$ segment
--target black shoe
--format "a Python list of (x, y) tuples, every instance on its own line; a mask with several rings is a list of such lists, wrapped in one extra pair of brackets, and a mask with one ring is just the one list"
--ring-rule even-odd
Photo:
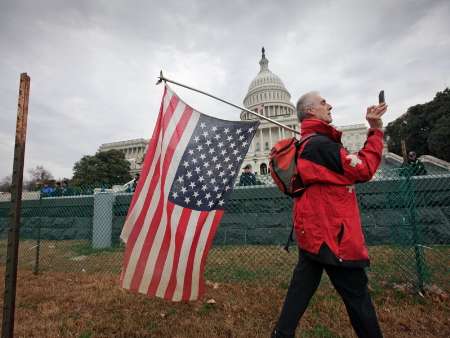
[(276, 329), (275, 329), (272, 331), (271, 338), (295, 338), (295, 335), (287, 335), (282, 333)]

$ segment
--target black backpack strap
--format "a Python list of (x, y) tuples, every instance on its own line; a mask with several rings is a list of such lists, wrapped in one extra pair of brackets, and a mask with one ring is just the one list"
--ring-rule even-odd
[[(319, 134), (313, 133), (312, 133), (300, 139), (298, 143), (296, 144), (297, 150), (296, 156), (295, 159), (297, 163), (298, 153), (298, 152), (302, 144), (312, 137), (317, 135)], [(286, 243), (284, 247), (284, 250), (289, 253), (289, 249), (290, 243), (294, 241), (293, 235), (294, 229), (294, 222), (292, 222), (291, 230)]]

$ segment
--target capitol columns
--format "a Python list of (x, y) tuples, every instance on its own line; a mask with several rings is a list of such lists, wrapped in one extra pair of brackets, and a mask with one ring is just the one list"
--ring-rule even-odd
[(271, 149), (273, 145), (272, 134), (271, 130), (273, 129), (270, 127), (269, 128), (269, 143), (270, 141), (269, 145), (269, 149)]

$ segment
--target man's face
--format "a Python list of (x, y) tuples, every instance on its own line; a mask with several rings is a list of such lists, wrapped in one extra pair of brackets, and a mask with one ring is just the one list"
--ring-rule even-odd
[(332, 122), (331, 112), (332, 106), (326, 102), (326, 100), (319, 95), (317, 95), (313, 97), (313, 103), (312, 107), (309, 112), (312, 117), (316, 118), (325, 122), (329, 124), (330, 123)]
[(412, 161), (416, 160), (416, 153), (414, 152), (410, 152), (408, 155), (409, 159)]

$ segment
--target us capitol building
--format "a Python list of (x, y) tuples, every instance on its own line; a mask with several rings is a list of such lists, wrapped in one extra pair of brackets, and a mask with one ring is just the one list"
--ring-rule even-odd
[[(270, 70), (268, 66), (269, 62), (265, 55), (265, 50), (263, 47), (261, 60), (259, 61), (260, 71), (250, 84), (246, 95), (243, 102), (245, 108), (270, 118), (295, 130), (299, 130), (299, 125), (295, 108), (291, 101), (291, 96), (280, 78)], [(261, 175), (266, 175), (268, 172), (268, 159), (270, 151), (274, 144), (281, 139), (296, 136), (294, 133), (273, 124), (265, 120), (261, 120), (261, 123), (249, 149), (249, 151), (244, 161), (243, 166), (250, 164), (254, 172)], [(357, 124), (353, 125), (337, 127), (343, 132), (342, 141), (349, 152), (356, 152), (362, 147), (366, 139), (367, 131), (367, 127), (363, 124)], [(241, 120), (245, 120), (258, 119), (258, 117), (247, 112), (243, 111), (240, 116)]]
[[(243, 102), (245, 108), (271, 118), (296, 130), (300, 129), (294, 105), (291, 102), (291, 96), (279, 76), (273, 73), (268, 67), (269, 61), (266, 57), (263, 47), (261, 60), (259, 62), (260, 70), (249, 86)], [(248, 153), (242, 165), (251, 164), (253, 172), (262, 175), (268, 175), (268, 157), (271, 149), (278, 140), (294, 136), (293, 133), (262, 119), (261, 123), (249, 149)], [(130, 173), (134, 175), (140, 171), (148, 144), (149, 140), (141, 138), (137, 139), (101, 144), (98, 151), (104, 151), (115, 149), (123, 152), (126, 158), (130, 163)], [(351, 152), (356, 152), (363, 146), (367, 133), (367, 128), (364, 124), (336, 127), (343, 132), (342, 141), (345, 147)], [(243, 110), (240, 116), (241, 120), (249, 120), (259, 118)]]

